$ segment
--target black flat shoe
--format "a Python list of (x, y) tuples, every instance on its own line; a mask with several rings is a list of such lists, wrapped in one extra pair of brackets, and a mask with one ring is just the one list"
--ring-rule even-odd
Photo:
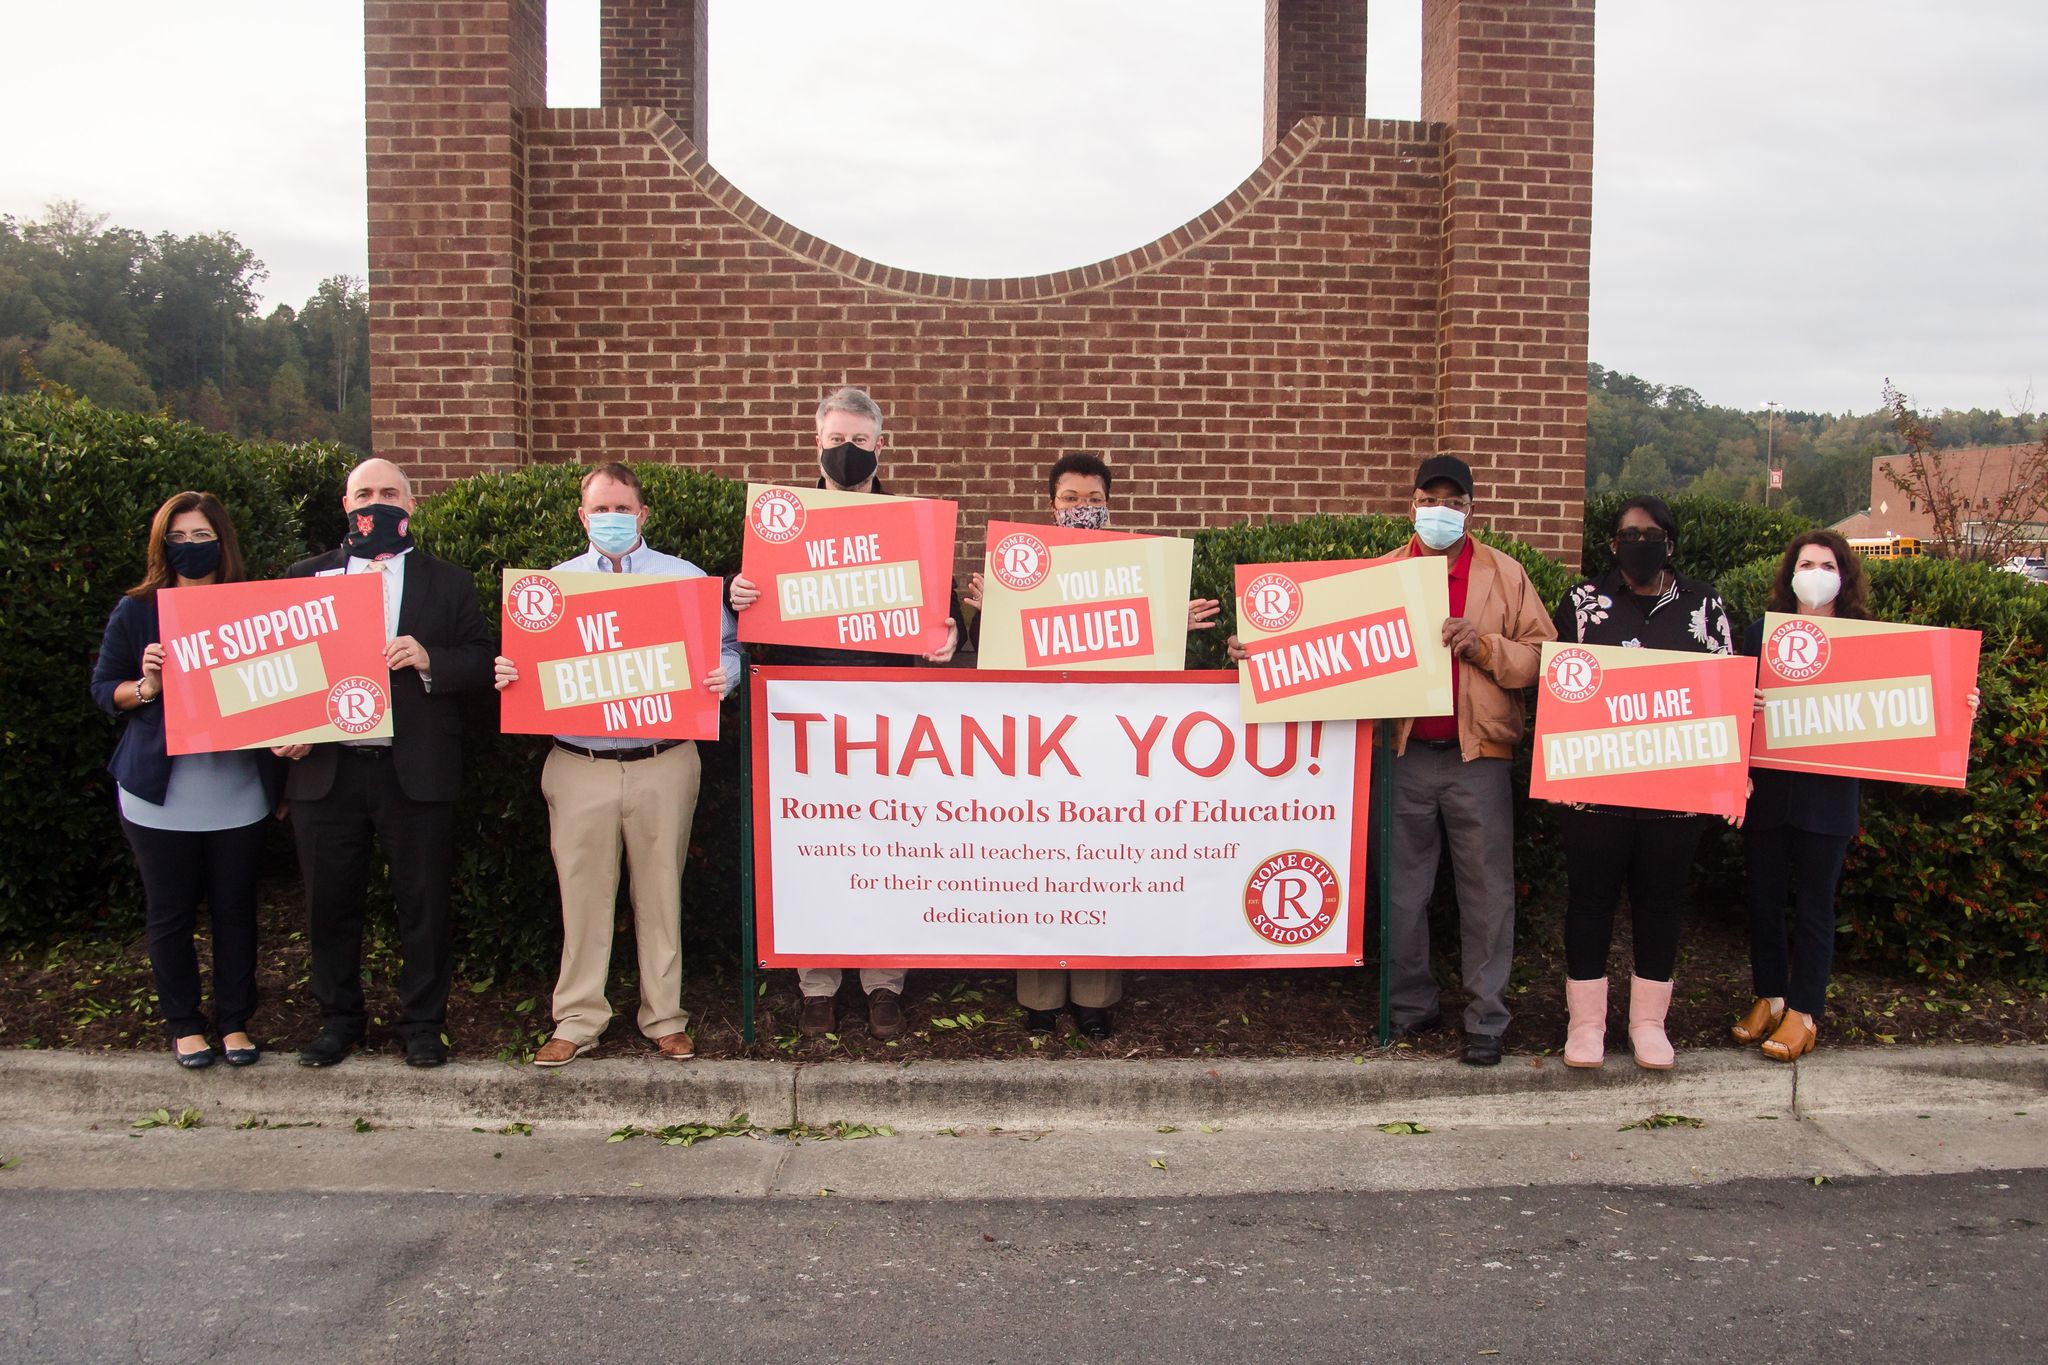
[(323, 1030), (317, 1038), (300, 1049), (298, 1061), (302, 1066), (318, 1068), (330, 1067), (343, 1061), (360, 1041), (356, 1036)]
[(195, 1070), (207, 1068), (214, 1064), (217, 1055), (214, 1049), (210, 1047), (191, 1053), (179, 1052), (173, 1042), (172, 1048), (177, 1064), (183, 1068)]
[(253, 1046), (249, 1048), (230, 1048), (223, 1045), (222, 1054), (226, 1062), (233, 1067), (246, 1067), (256, 1064), (261, 1056), (260, 1049)]
[(1049, 1035), (1057, 1031), (1058, 1021), (1058, 1012), (1053, 1010), (1028, 1010), (1026, 1014), (1026, 1025), (1028, 1033), (1036, 1035)]
[(415, 1037), (406, 1043), (405, 1064), (411, 1067), (426, 1068), (439, 1067), (447, 1062), (449, 1054), (447, 1046), (436, 1037)]
[(1073, 1012), (1076, 1028), (1090, 1040), (1098, 1042), (1106, 1040), (1112, 1036), (1113, 1029), (1111, 1017), (1107, 1009), (1095, 1007), (1085, 1007), (1075, 1006)]
[(1467, 1065), (1478, 1066), (1494, 1066), (1499, 1064), (1502, 1058), (1502, 1041), (1501, 1036), (1467, 1032), (1460, 1061)]

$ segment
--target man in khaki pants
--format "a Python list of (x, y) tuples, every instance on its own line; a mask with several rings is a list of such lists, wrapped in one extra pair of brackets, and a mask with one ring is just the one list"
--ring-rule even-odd
[[(553, 1002), (554, 1034), (533, 1059), (542, 1067), (564, 1066), (595, 1047), (613, 1015), (605, 990), (610, 964), (621, 845), (628, 865), (640, 972), (638, 1026), (664, 1056), (681, 1061), (695, 1054), (681, 1002), (680, 930), (681, 878), (700, 781), (700, 760), (694, 741), (558, 735), (543, 770), (542, 789), (550, 811), (550, 841), (559, 879), (565, 943)], [(638, 478), (626, 464), (610, 463), (592, 468), (583, 478), (579, 516), (590, 540), (587, 552), (554, 567), (560, 571), (701, 577), (704, 571), (684, 560), (648, 549), (641, 535), (648, 513)], [(720, 665), (699, 679), (703, 687), (724, 696), (741, 678), (736, 620), (724, 610)], [(496, 661), (496, 686), (501, 690), (519, 679), (512, 660), (499, 656)]]

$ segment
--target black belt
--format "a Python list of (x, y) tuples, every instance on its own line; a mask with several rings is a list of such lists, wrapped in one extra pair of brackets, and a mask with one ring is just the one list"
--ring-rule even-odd
[(1456, 739), (1424, 739), (1411, 736), (1410, 743), (1437, 750), (1443, 750), (1456, 749), (1460, 747), (1460, 741)]
[(355, 745), (343, 744), (338, 746), (342, 753), (358, 757), (383, 759), (389, 756), (392, 748), (388, 745)]
[(554, 742), (556, 748), (584, 758), (628, 762), (651, 758), (689, 742), (685, 740), (663, 740), (644, 746), (607, 750), (595, 750), (574, 744), (557, 738)]

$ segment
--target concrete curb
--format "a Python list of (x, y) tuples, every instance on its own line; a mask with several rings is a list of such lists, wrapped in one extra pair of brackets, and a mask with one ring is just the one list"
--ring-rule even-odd
[(182, 1072), (159, 1054), (95, 1055), (32, 1051), (0, 1052), (0, 1086), (14, 1115), (33, 1123), (125, 1122), (157, 1108), (197, 1108), (214, 1127), (256, 1116), (278, 1123), (348, 1124), (356, 1118), (415, 1127), (464, 1127), (521, 1120), (610, 1127), (721, 1119), (740, 1111), (762, 1125), (843, 1120), (915, 1129), (970, 1125), (1023, 1129), (1233, 1121), (1271, 1128), (1315, 1128), (1411, 1119), (1434, 1125), (1489, 1126), (1632, 1120), (1659, 1111), (1708, 1119), (1768, 1115), (1803, 1117), (1988, 1109), (2048, 1111), (2048, 1045), (1903, 1049), (1831, 1049), (1785, 1067), (1749, 1053), (1718, 1050), (1684, 1053), (1672, 1072), (1643, 1072), (1622, 1054), (1597, 1071), (1572, 1071), (1552, 1059), (1512, 1057), (1493, 1070), (1413, 1058), (1105, 1061), (1074, 1059), (881, 1064), (849, 1063), (582, 1061), (558, 1070), (490, 1063), (455, 1063), (434, 1071), (410, 1070), (394, 1059), (359, 1056), (328, 1070), (305, 1070), (283, 1054), (252, 1068)]

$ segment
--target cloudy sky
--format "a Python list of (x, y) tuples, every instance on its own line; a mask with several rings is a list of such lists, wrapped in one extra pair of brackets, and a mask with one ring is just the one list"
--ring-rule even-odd
[[(2048, 7), (2037, 0), (1718, 0), (1713, 4), (1610, 0), (1599, 11), (1592, 360), (1737, 406), (1869, 411), (1888, 375), (1926, 407), (2048, 407), (2048, 187), (2037, 167), (2048, 116)], [(1259, 160), (1261, 0), (867, 0), (712, 0), (710, 154), (727, 177), (797, 225), (890, 264), (961, 275), (1029, 274), (1102, 258), (1148, 241), (1221, 199)], [(62, 197), (149, 232), (231, 230), (269, 265), (266, 298), (299, 304), (324, 274), (365, 271), (360, 6), (347, 0), (68, 0), (0, 0), (0, 115), (10, 132), (0, 164), (0, 211), (31, 218)], [(1373, 0), (1368, 104), (1375, 117), (1417, 116), (1420, 0)], [(596, 103), (596, 0), (551, 0), (550, 102)]]

